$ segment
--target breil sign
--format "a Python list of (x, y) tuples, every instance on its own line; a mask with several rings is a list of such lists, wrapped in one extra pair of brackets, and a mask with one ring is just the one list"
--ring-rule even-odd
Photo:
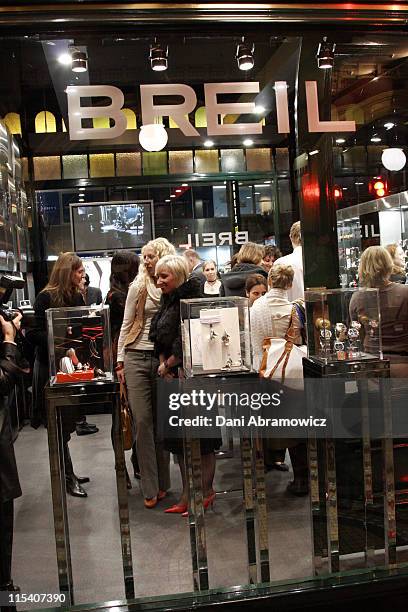
[[(121, 112), (124, 102), (123, 92), (117, 87), (105, 85), (88, 85), (86, 86), (68, 86), (66, 90), (68, 100), (69, 134), (71, 140), (112, 139), (121, 136), (127, 128), (126, 116)], [(220, 123), (220, 116), (231, 115), (245, 115), (254, 113), (256, 102), (219, 102), (219, 96), (228, 95), (258, 94), (260, 90), (260, 82), (235, 82), (233, 83), (205, 83), (204, 88), (207, 125), (207, 135), (214, 136), (252, 135), (262, 134), (263, 125), (259, 122)], [(197, 105), (197, 97), (193, 88), (185, 84), (150, 84), (140, 86), (141, 112), (144, 126), (154, 124), (157, 117), (171, 117), (185, 136), (192, 137), (200, 137), (200, 133), (189, 121), (188, 114), (193, 112)], [(305, 81), (306, 105), (309, 132), (354, 132), (356, 128), (354, 121), (321, 121), (319, 115), (317, 81)], [(285, 134), (290, 132), (289, 110), (286, 81), (277, 81), (274, 85), (278, 133)], [(98, 117), (108, 117), (114, 121), (114, 126), (109, 128), (82, 128), (82, 119), (90, 119)], [(81, 98), (101, 98), (110, 98), (111, 104), (103, 106), (81, 106)], [(181, 102), (172, 104), (168, 103), (169, 97), (182, 98)], [(161, 104), (156, 99), (161, 96), (166, 96), (166, 101)]]

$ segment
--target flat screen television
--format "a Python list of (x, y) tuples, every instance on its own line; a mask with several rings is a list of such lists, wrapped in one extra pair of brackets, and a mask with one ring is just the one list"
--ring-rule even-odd
[(80, 253), (90, 253), (107, 252), (122, 249), (139, 249), (154, 237), (153, 226), (153, 200), (141, 200), (140, 201), (110, 202), (78, 203), (70, 203), (70, 213), (73, 251)]

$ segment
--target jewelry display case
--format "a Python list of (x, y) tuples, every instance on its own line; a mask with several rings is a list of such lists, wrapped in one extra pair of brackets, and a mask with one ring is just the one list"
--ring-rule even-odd
[(113, 381), (113, 375), (110, 328), (109, 319), (109, 307), (105, 306), (53, 308), (47, 310), (47, 320), (50, 376), (50, 385), (73, 383), (94, 383), (102, 381)]
[(352, 361), (382, 358), (382, 350), (379, 303), (379, 289), (371, 288), (366, 289), (323, 289), (306, 291), (305, 296), (308, 332), (308, 357), (325, 363), (343, 361)]
[(239, 297), (229, 297), (227, 298), (206, 298), (181, 300), (181, 324), (183, 347), (183, 365), (186, 376), (221, 374), (250, 372), (252, 370), (250, 337), (249, 330), (249, 304), (247, 298)]
[(344, 288), (352, 288), (358, 286), (358, 269), (361, 253), (369, 246), (397, 244), (401, 247), (404, 254), (402, 263), (408, 273), (408, 191), (401, 192), (338, 210), (337, 215), (337, 228), (339, 251), (340, 284)]

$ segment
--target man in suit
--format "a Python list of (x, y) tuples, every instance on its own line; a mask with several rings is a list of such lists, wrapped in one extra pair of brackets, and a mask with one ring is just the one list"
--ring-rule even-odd
[(187, 249), (183, 254), (183, 255), (187, 261), (188, 266), (190, 274), (190, 276), (195, 276), (199, 278), (203, 283), (207, 280), (203, 272), (204, 262), (200, 258), (198, 254), (195, 250), (191, 249)]
[(84, 287), (82, 291), (85, 302), (87, 306), (94, 304), (101, 304), (103, 300), (102, 299), (102, 293), (100, 289), (96, 287), (89, 286), (90, 281), (89, 279), (89, 275), (85, 273), (84, 282)]

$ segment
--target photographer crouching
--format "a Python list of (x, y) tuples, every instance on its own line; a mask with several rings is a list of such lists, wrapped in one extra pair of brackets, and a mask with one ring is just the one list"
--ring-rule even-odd
[(22, 495), (18, 474), (14, 451), (8, 396), (13, 392), (14, 386), (20, 382), (21, 376), (27, 372), (17, 365), (18, 355), (18, 349), (15, 340), (21, 323), (22, 315), (18, 314), (10, 321), (6, 321), (0, 314), (0, 322), (3, 339), (0, 345), (0, 590), (11, 591), (15, 590), (11, 576), (14, 508), (14, 500)]

